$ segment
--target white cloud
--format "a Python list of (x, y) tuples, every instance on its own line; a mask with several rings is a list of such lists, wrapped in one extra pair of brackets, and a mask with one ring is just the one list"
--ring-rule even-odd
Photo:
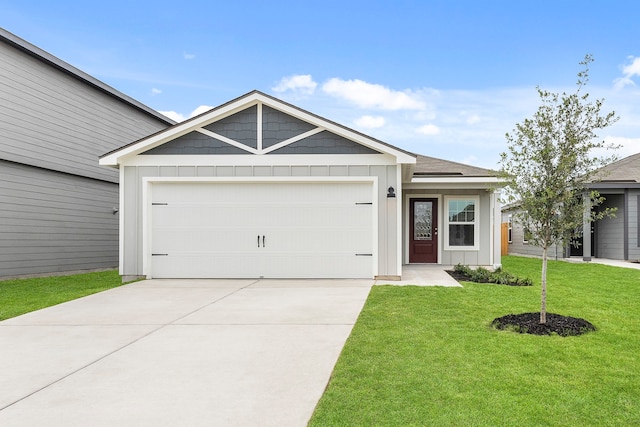
[(322, 90), (329, 95), (347, 100), (362, 108), (372, 108), (384, 110), (423, 110), (426, 106), (424, 102), (414, 93), (410, 91), (395, 91), (381, 85), (369, 83), (359, 79), (351, 80), (344, 80), (337, 78), (332, 78), (323, 84)]
[(181, 114), (174, 111), (159, 111), (159, 113), (175, 121), (176, 122), (181, 122), (185, 120), (185, 117)]
[(162, 114), (167, 117), (168, 117), (177, 122), (181, 122), (185, 120), (196, 116), (208, 111), (214, 107), (205, 105), (201, 105), (191, 112), (188, 116), (174, 111), (158, 111)]
[(191, 53), (183, 52), (183, 58), (186, 60), (190, 60), (195, 59), (196, 55)]
[[(619, 159), (635, 154), (640, 153), (640, 138), (634, 138), (615, 136), (607, 136), (603, 138), (606, 143), (614, 145), (619, 147), (615, 152)], [(610, 151), (602, 152), (597, 153), (600, 155), (609, 155), (614, 154), (614, 152)]]
[(376, 116), (364, 115), (354, 121), (355, 125), (359, 127), (368, 129), (379, 128), (385, 125), (386, 121), (384, 117), (380, 116)]
[(161, 90), (156, 88), (152, 88), (151, 90), (151, 94), (153, 95), (157, 95), (162, 93), (162, 91)]
[(416, 132), (426, 135), (436, 135), (440, 133), (440, 128), (433, 124), (426, 124), (416, 129)]
[(278, 84), (271, 89), (275, 92), (280, 93), (289, 91), (301, 93), (310, 95), (314, 93), (317, 83), (313, 80), (311, 75), (293, 75), (286, 77), (282, 78)]
[(194, 117), (210, 110), (214, 107), (206, 105), (201, 105), (191, 112), (190, 116), (188, 117)]
[(622, 67), (623, 76), (614, 80), (614, 85), (616, 89), (621, 89), (628, 85), (635, 86), (635, 82), (631, 79), (634, 77), (640, 76), (640, 57), (635, 57), (631, 56), (627, 59), (630, 59), (630, 63)]

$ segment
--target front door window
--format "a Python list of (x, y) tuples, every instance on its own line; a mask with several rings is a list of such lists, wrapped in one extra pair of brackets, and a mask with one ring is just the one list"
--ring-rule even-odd
[(432, 218), (433, 202), (429, 201), (416, 201), (414, 205), (414, 240), (432, 240), (433, 236), (432, 227)]
[(409, 258), (410, 263), (438, 263), (438, 244), (437, 213), (438, 199), (430, 198), (432, 199), (411, 199), (410, 203)]

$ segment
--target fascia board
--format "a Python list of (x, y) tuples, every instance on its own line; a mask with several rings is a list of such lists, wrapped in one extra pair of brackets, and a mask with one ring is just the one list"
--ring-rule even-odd
[(174, 126), (167, 130), (159, 133), (106, 155), (99, 160), (100, 165), (111, 166), (116, 166), (120, 164), (124, 158), (130, 157), (153, 148), (169, 140), (174, 139), (204, 126), (215, 119), (224, 117), (234, 113), (235, 111), (249, 107), (257, 103), (250, 98), (255, 98), (256, 93), (248, 96), (224, 105), (194, 118), (183, 122)]
[(414, 178), (408, 183), (404, 184), (405, 189), (432, 188), (452, 189), (459, 188), (475, 189), (500, 188), (504, 186), (505, 182), (504, 180), (496, 177), (474, 177), (448, 178), (444, 177), (422, 178)]
[(406, 164), (415, 164), (417, 160), (415, 157), (386, 145), (378, 142), (361, 134), (352, 131), (344, 127), (289, 105), (282, 103), (275, 99), (256, 93), (257, 100), (268, 106), (276, 109), (299, 119), (316, 125), (331, 132), (349, 139), (380, 152), (384, 154), (389, 154), (397, 158), (397, 163)]
[(165, 142), (207, 125), (210, 122), (223, 118), (236, 112), (260, 103), (283, 112), (299, 119), (313, 124), (319, 127), (368, 147), (381, 153), (391, 155), (396, 158), (396, 162), (400, 164), (413, 164), (417, 161), (415, 157), (392, 147), (381, 143), (349, 129), (287, 104), (258, 92), (254, 92), (216, 108), (204, 114), (176, 125), (171, 128), (108, 154), (99, 159), (100, 165), (117, 167), (123, 159), (151, 149)]

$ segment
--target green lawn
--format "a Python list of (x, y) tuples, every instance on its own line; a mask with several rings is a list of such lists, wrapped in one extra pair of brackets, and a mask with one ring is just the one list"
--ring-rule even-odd
[(122, 285), (122, 282), (117, 270), (97, 272), (67, 276), (59, 276), (40, 278), (21, 279), (0, 281), (0, 320), (2, 320), (78, 298)]
[(467, 283), (461, 288), (375, 286), (335, 368), (331, 381), (310, 422), (311, 426), (621, 426), (640, 425), (640, 271), (598, 265), (549, 262), (548, 312), (588, 319), (598, 330), (578, 337), (534, 336), (494, 330), (488, 326), (493, 319), (506, 314), (539, 311), (541, 260), (506, 256), (503, 261), (506, 271), (535, 279), (533, 288)]

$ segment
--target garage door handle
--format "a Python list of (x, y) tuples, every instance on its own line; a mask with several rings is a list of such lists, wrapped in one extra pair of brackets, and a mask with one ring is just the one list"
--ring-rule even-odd
[(257, 243), (259, 249), (260, 247), (260, 235), (258, 235), (257, 238)]
[(263, 248), (266, 247), (265, 238), (264, 234), (262, 237)]

